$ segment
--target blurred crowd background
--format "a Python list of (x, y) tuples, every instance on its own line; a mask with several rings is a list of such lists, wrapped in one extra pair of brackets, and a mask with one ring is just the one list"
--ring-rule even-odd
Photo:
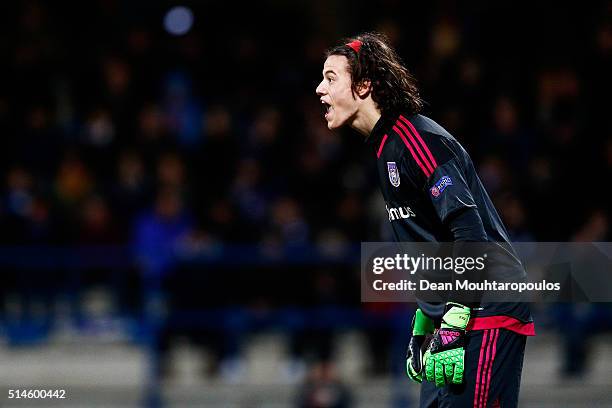
[[(395, 326), (410, 327), (403, 306), (359, 304), (359, 242), (391, 239), (388, 222), (376, 181), (373, 156), (356, 132), (328, 132), (314, 87), (320, 82), (324, 51), (344, 37), (370, 29), (385, 33), (420, 83), (426, 113), (452, 133), (468, 150), (514, 241), (610, 241), (610, 228), (612, 149), (609, 94), (612, 89), (612, 2), (596, 1), (575, 6), (552, 2), (468, 2), (340, 1), (181, 2), (183, 12), (167, 14), (177, 2), (97, 0), (85, 2), (18, 1), (2, 5), (0, 37), (0, 183), (1, 298), (3, 333), (13, 344), (42, 341), (56, 330), (64, 301), (68, 325), (74, 330), (89, 330), (92, 324), (84, 303), (93, 289), (107, 293), (115, 317), (131, 322), (134, 338), (153, 333), (152, 349), (160, 353), (159, 374), (172, 375), (163, 354), (179, 334), (214, 349), (219, 361), (212, 372), (236, 381), (241, 373), (240, 349), (253, 333), (279, 327), (286, 332), (292, 357), (286, 374), (299, 376), (311, 362), (319, 362), (312, 374), (322, 378), (331, 371), (333, 330), (350, 321), (370, 339), (372, 373), (388, 373)], [(585, 369), (568, 357), (566, 373)], [(400, 311), (400, 320), (388, 319)]]

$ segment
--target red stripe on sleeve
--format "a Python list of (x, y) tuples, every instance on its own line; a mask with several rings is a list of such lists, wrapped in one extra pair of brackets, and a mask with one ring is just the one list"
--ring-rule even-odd
[(380, 158), (384, 145), (389, 135), (385, 134), (382, 140), (377, 153), (377, 158)]
[(417, 142), (413, 137), (409, 130), (398, 120), (396, 123), (403, 131), (404, 133), (408, 138), (411, 142), (413, 146), (416, 150), (421, 158), (422, 162), (426, 165), (431, 175), (436, 167), (432, 166), (419, 146)]
[(427, 178), (428, 177), (432, 174), (428, 171), (428, 170), (421, 162), (410, 144), (406, 139), (404, 135), (401, 132), (396, 126), (393, 126), (393, 129), (400, 137), (409, 150), (412, 156), (416, 162), (425, 174)]
[(437, 166), (436, 160), (434, 158), (431, 152), (418, 132), (411, 123), (411, 122), (407, 120), (404, 116), (400, 115), (400, 119), (404, 121), (410, 128), (425, 150), (429, 158), (433, 164), (434, 168), (438, 167)]

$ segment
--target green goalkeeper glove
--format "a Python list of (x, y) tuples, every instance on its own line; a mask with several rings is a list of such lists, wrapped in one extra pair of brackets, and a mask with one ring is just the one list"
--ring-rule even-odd
[(409, 378), (414, 381), (419, 383), (422, 382), (423, 376), (423, 352), (428, 349), (429, 342), (434, 331), (434, 324), (432, 320), (424, 314), (420, 308), (415, 311), (412, 321), (412, 336), (407, 351), (406, 372)]
[(446, 304), (449, 308), (442, 318), (442, 322), (439, 330), (435, 333), (428, 349), (423, 356), (423, 360), (425, 367), (425, 376), (427, 381), (435, 381), (436, 387), (442, 387), (448, 384), (459, 384), (463, 383), (464, 376), (465, 336), (465, 330), (470, 318), (470, 308), (460, 304), (450, 302)]

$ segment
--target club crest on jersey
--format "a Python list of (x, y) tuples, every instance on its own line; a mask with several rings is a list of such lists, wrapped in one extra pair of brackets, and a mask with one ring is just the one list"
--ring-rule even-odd
[(430, 190), (432, 196), (436, 198), (439, 197), (442, 192), (449, 186), (453, 185), (452, 180), (450, 177), (445, 175), (438, 180)]
[(398, 187), (400, 184), (400, 177), (396, 162), (387, 162), (387, 165), (390, 183), (395, 187)]

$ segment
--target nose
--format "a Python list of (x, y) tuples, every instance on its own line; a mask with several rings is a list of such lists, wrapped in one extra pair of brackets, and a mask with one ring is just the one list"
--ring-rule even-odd
[(324, 95), (325, 93), (324, 81), (321, 81), (317, 87), (315, 92), (316, 92), (317, 95), (320, 96)]

